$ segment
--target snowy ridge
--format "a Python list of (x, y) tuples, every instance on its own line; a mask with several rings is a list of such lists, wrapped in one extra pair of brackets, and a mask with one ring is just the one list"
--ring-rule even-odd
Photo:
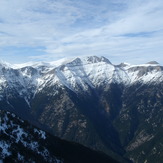
[(82, 90), (86, 90), (90, 87), (95, 88), (105, 84), (116, 83), (121, 83), (125, 85), (130, 85), (138, 82), (146, 84), (162, 82), (163, 80), (163, 68), (156, 62), (150, 62), (146, 64), (138, 65), (132, 65), (125, 63), (118, 65), (113, 65), (107, 58), (103, 57), (91, 56), (86, 57), (81, 57), (66, 59), (62, 59), (58, 61), (48, 62), (50, 63), (41, 62), (35, 63), (31, 62), (23, 64), (11, 65), (4, 62), (0, 63), (0, 100), (8, 95), (10, 91), (16, 91), (19, 96), (23, 97), (30, 106), (29, 101), (36, 93), (40, 91), (45, 87), (49, 87), (55, 85), (59, 87), (63, 87), (65, 86), (75, 92)]
[[(41, 157), (44, 162), (56, 162), (61, 163), (62, 161), (57, 159), (54, 155), (51, 155), (48, 149), (39, 142), (44, 141), (46, 141), (46, 133), (43, 131), (36, 128), (29, 128), (24, 121), (19, 118), (14, 114), (9, 112), (5, 112), (1, 110), (0, 109), (1, 118), (0, 116), (1, 120), (0, 132), (3, 139), (2, 140), (0, 140), (0, 149), (1, 149), (0, 153), (0, 157), (1, 159), (5, 159), (7, 157), (16, 157), (15, 160), (22, 162), (36, 162), (29, 157), (27, 158), (25, 153), (21, 149), (17, 150), (17, 144), (19, 144), (19, 148), (25, 149), (27, 150), (31, 150), (31, 153), (35, 154), (37, 156)], [(14, 155), (15, 150), (20, 151), (16, 153), (18, 155)], [(6, 139), (3, 138), (8, 138)]]

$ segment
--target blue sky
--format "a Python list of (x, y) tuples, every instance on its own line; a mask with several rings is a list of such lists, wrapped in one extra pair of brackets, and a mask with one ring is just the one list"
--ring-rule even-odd
[(60, 59), (64, 57), (70, 57), (91, 55), (104, 56), (108, 58), (112, 63), (117, 64), (121, 62), (127, 62), (135, 64), (145, 63), (149, 61), (155, 60), (163, 65), (163, 1), (161, 0), (82, 0), (0, 0), (0, 59), (4, 60), (11, 63), (18, 63), (32, 61), (48, 61)]

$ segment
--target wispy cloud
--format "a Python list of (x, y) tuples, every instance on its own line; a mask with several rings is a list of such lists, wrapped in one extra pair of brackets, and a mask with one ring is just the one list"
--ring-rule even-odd
[(94, 0), (96, 1), (89, 0), (85, 1), (79, 0), (29, 0), (16, 0), (12, 1), (8, 0), (0, 0), (0, 57), (9, 60), (13, 60), (17, 56), (16, 62), (31, 60), (45, 60), (58, 59), (62, 57), (67, 57), (85, 55), (103, 55), (109, 58), (114, 63), (125, 61), (133, 63), (136, 62), (146, 62), (149, 60), (157, 60), (163, 65), (163, 59), (162, 55), (163, 47), (163, 21), (162, 17), (163, 13), (163, 2), (160, 0), (152, 1), (154, 0), (137, 0), (133, 1), (127, 0), (122, 1), (120, 0)]

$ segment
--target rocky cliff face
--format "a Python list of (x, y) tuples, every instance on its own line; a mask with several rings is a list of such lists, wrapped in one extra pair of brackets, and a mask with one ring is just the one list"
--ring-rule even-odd
[(125, 156), (136, 162), (153, 162), (154, 155), (159, 163), (162, 158), (162, 147), (163, 141), (161, 137), (162, 133), (163, 122), (162, 118), (163, 114), (163, 67), (155, 62), (151, 62), (141, 65), (130, 65), (125, 63), (118, 65), (113, 65), (107, 58), (92, 56), (91, 57), (79, 58), (48, 63), (32, 63), (24, 65), (19, 65), (9, 66), (1, 63), (0, 90), (0, 107), (7, 110), (13, 111), (22, 117), (31, 121), (31, 122), (55, 135), (65, 139), (81, 143), (89, 147), (103, 151), (110, 154), (112, 152), (113, 156), (118, 157), (116, 155)]

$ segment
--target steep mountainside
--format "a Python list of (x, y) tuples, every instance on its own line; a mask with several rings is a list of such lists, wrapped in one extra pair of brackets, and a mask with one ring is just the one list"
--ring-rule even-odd
[(1, 125), (0, 128), (1, 137), (0, 142), (0, 162), (7, 162), (5, 163), (12, 162), (35, 162), (42, 163), (40, 162), (65, 163), (78, 163), (89, 162), (87, 163), (93, 162), (116, 163), (116, 161), (106, 155), (102, 153), (91, 150), (90, 149), (80, 145), (62, 140), (47, 133), (33, 126), (19, 118), (12, 113), (12, 114), (8, 112), (0, 110)]
[(131, 65), (124, 63), (118, 65), (114, 65), (107, 59), (103, 57), (89, 56), (91, 57), (77, 58), (47, 63), (31, 63), (20, 65), (10, 65), (1, 63), (0, 68), (0, 108), (11, 111), (28, 120), (32, 123), (56, 136), (83, 144), (94, 149), (101, 150), (108, 154), (112, 153), (113, 157), (124, 156), (136, 162), (152, 162), (154, 161), (161, 162), (163, 153), (163, 141), (161, 136), (163, 131), (162, 127), (163, 121), (163, 67), (156, 62), (150, 62), (146, 64), (138, 65)]

